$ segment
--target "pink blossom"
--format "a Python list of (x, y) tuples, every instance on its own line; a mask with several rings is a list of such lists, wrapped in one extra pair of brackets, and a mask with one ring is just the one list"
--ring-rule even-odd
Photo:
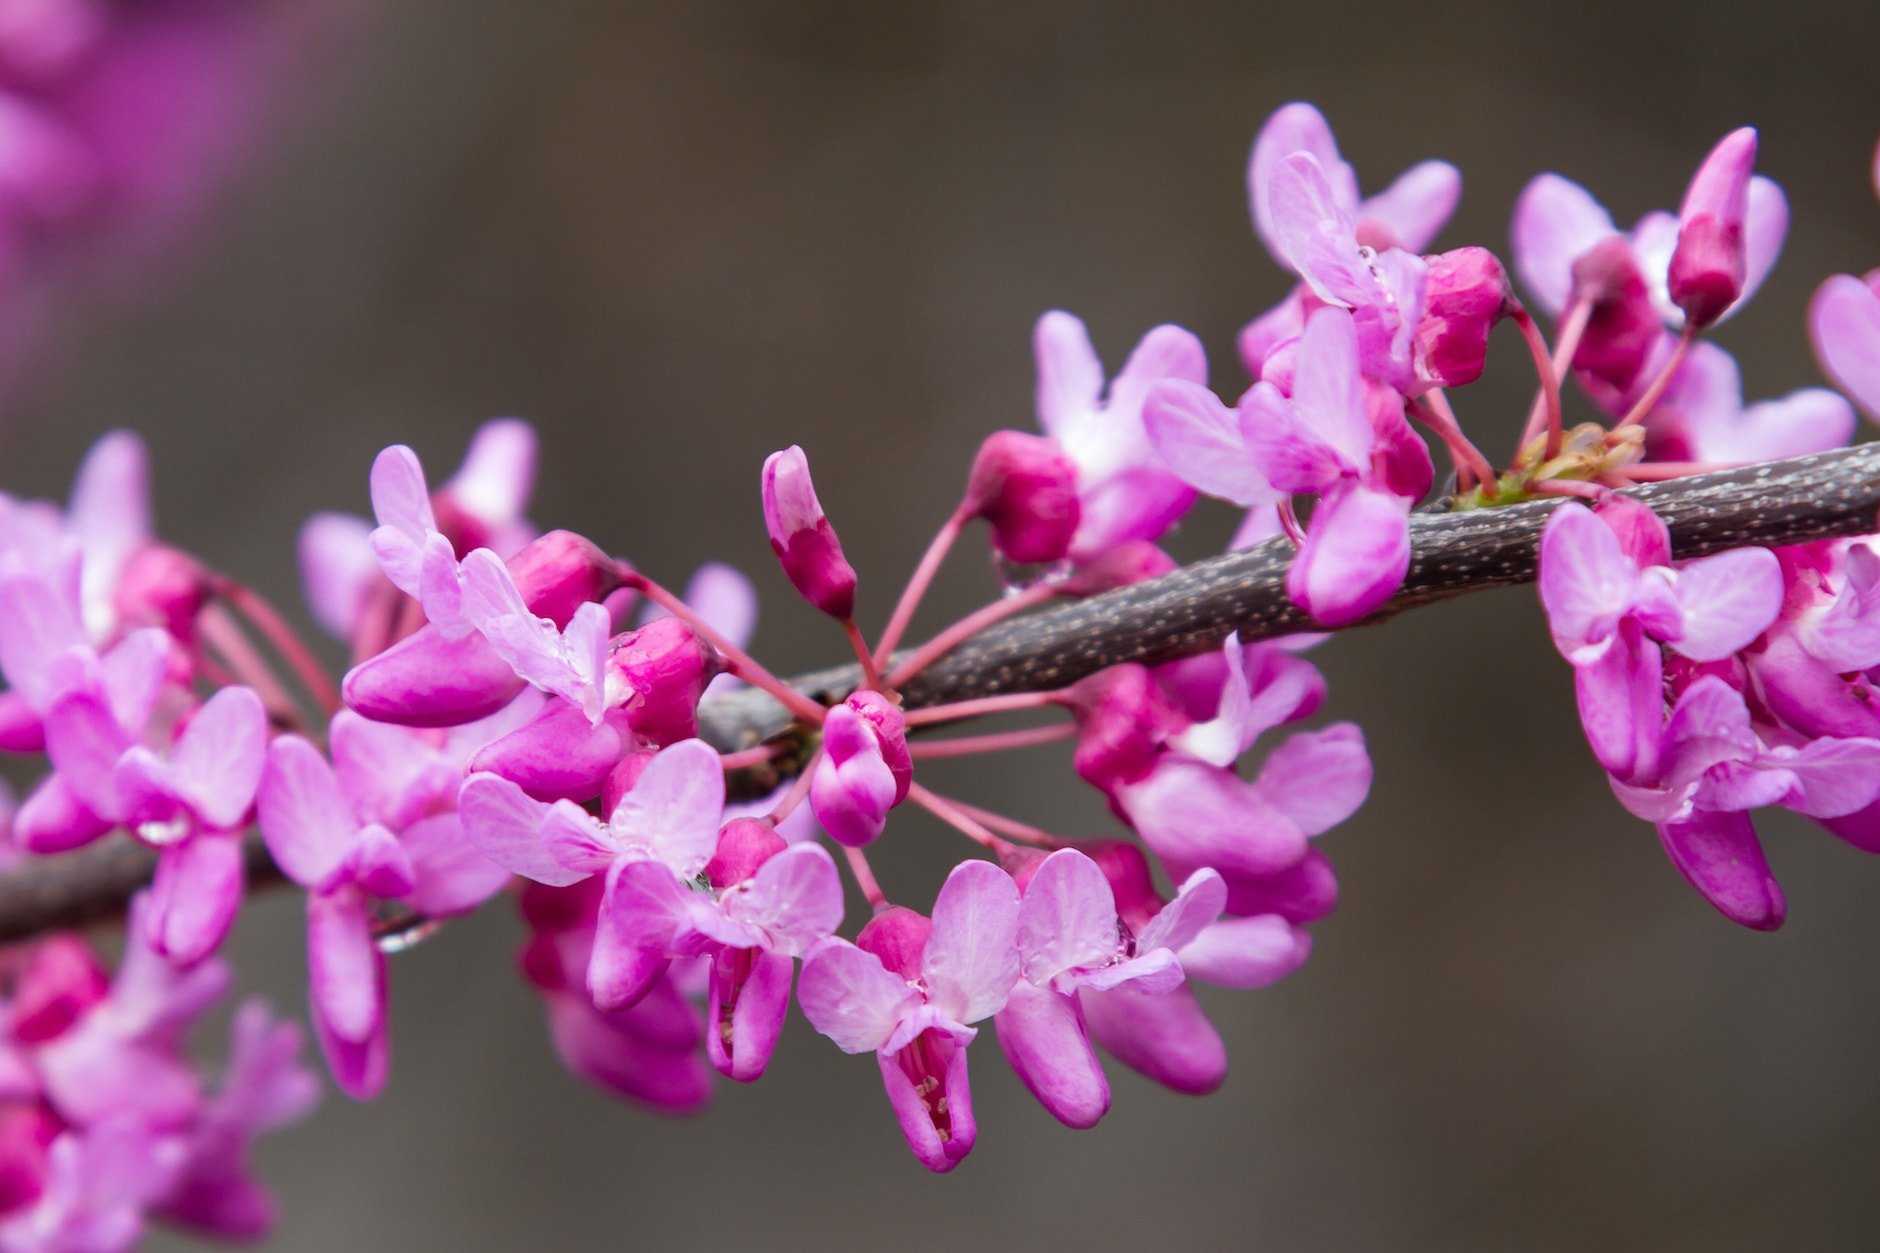
[(641, 945), (615, 899), (621, 874), (635, 861), (656, 860), (685, 881), (695, 878), (712, 858), (724, 812), (724, 778), (718, 754), (700, 740), (688, 740), (659, 751), (645, 767), (632, 787), (615, 802), (604, 825), (566, 799), (549, 805), (528, 797), (517, 785), (492, 773), (474, 773), (465, 781), (458, 803), (469, 839), (491, 860), (516, 874), (553, 886), (565, 886), (602, 873), (606, 882), (587, 977), (589, 996), (603, 1010), (626, 1008), (643, 995), (664, 970), (666, 955)]
[(1461, 175), (1445, 161), (1424, 161), (1404, 172), (1382, 193), (1361, 201), (1355, 171), (1341, 158), (1328, 123), (1314, 106), (1301, 102), (1288, 103), (1269, 117), (1256, 138), (1247, 168), (1248, 199), (1256, 231), (1276, 260), (1289, 265), (1269, 203), (1276, 167), (1295, 152), (1310, 155), (1324, 173), (1334, 205), (1352, 218), (1365, 243), (1380, 250), (1391, 246), (1417, 253), (1429, 245), (1451, 216), (1460, 197)]
[(1845, 446), (1853, 433), (1856, 415), (1845, 399), (1824, 388), (1802, 389), (1780, 399), (1743, 406), (1740, 371), (1728, 351), (1708, 341), (1694, 343), (1648, 420), (1649, 446), (1654, 458), (1715, 463), (1751, 462), (1782, 459)]
[(1150, 386), (1166, 378), (1206, 383), (1206, 360), (1202, 346), (1192, 334), (1175, 326), (1158, 326), (1145, 335), (1106, 389), (1103, 369), (1082, 322), (1067, 312), (1052, 311), (1040, 318), (1033, 335), (1037, 375), (1036, 406), (1041, 427), (1076, 469), (1078, 522), (1067, 554), (1074, 563), (1087, 564), (1122, 544), (1159, 538), (1192, 505), (1194, 491), (1171, 472), (1155, 454), (1144, 429), (1143, 404)]
[(972, 465), (962, 509), (968, 516), (984, 518), (990, 528), (994, 550), (1007, 560), (1016, 563), (1052, 563), (1064, 559), (1082, 521), (1075, 465), (1051, 439), (1015, 431), (997, 431), (983, 442)]
[(807, 954), (799, 984), (799, 999), (810, 1023), (848, 1053), (876, 1051), (883, 1081), (910, 1148), (922, 1165), (939, 1173), (953, 1169), (970, 1151), (977, 1136), (966, 1066), (966, 1047), (977, 1033), (971, 1024), (998, 1013), (1020, 979), (1020, 958), (1016, 943), (1020, 906), (1017, 885), (1000, 868), (984, 862), (966, 862), (956, 867), (937, 896), (931, 920), (899, 906), (876, 915), (854, 944), (834, 936), (822, 940)]

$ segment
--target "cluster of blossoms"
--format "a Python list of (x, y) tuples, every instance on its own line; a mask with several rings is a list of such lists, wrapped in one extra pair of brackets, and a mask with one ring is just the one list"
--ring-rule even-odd
[[(156, 851), (114, 981), (74, 937), (53, 937), (8, 957), (0, 1128), (0, 1249), (123, 1248), (149, 1212), (237, 1235), (265, 1228), (269, 1207), (244, 1165), (254, 1134), (299, 1114), (313, 1097), (292, 1030), (244, 1008), (226, 1081), (208, 1097), (178, 1050), (184, 1029), (226, 986), (219, 950), (242, 901), (251, 823), (280, 875), (304, 889), (312, 1031), (337, 1086), (363, 1101), (389, 1081), (389, 958), (500, 893), (513, 894), (530, 934), (520, 959), (568, 1068), (600, 1088), (662, 1111), (699, 1109), (718, 1075), (749, 1083), (766, 1072), (793, 992), (810, 1024), (847, 1053), (871, 1052), (909, 1149), (930, 1170), (952, 1170), (977, 1140), (967, 1047), (988, 1019), (1009, 1065), (1048, 1112), (1072, 1128), (1095, 1126), (1111, 1102), (1099, 1051), (1177, 1092), (1206, 1093), (1225, 1080), (1227, 1055), (1189, 983), (1256, 989), (1297, 970), (1338, 895), (1332, 867), (1312, 841), (1356, 813), (1372, 785), (1364, 737), (1348, 722), (1302, 729), (1327, 699), (1308, 636), (1242, 641), (1161, 665), (1112, 665), (1066, 686), (919, 706), (906, 699), (928, 667), (999, 620), (1170, 573), (1160, 541), (1204, 493), (1249, 511), (1232, 544), (1292, 547), (1286, 592), (1324, 628), (1361, 621), (1386, 605), (1410, 569), (1410, 515), (1437, 479), (1423, 425), (1455, 467), (1451, 510), (1562, 495), (1540, 549), (1541, 600), (1576, 679), (1589, 742), (1625, 806), (1656, 824), (1675, 863), (1728, 916), (1757, 927), (1779, 923), (1783, 907), (1745, 813), (1771, 803), (1798, 809), (1856, 845), (1880, 850), (1880, 553), (1861, 540), (1675, 562), (1664, 523), (1616, 488), (1841, 445), (1855, 425), (1848, 402), (1820, 388), (1745, 409), (1734, 362), (1700, 335), (1739, 305), (1770, 265), (1787, 224), (1781, 192), (1752, 173), (1755, 133), (1734, 132), (1700, 166), (1678, 215), (1654, 214), (1622, 234), (1587, 193), (1552, 174), (1535, 180), (1516, 211), (1514, 270), (1560, 327), (1551, 347), (1486, 248), (1421, 255), (1456, 205), (1460, 176), (1429, 161), (1368, 200), (1310, 105), (1276, 113), (1255, 143), (1248, 177), (1255, 230), (1299, 283), (1238, 341), (1251, 384), (1231, 407), (1214, 393), (1199, 340), (1161, 325), (1108, 378), (1079, 320), (1053, 311), (1036, 325), (1038, 432), (999, 431), (982, 442), (959, 498), (873, 639), (857, 624), (858, 579), (796, 446), (765, 461), (758, 493), (771, 549), (801, 599), (837, 623), (856, 659), (852, 689), (812, 700), (747, 652), (757, 615), (750, 585), (730, 566), (705, 566), (679, 594), (588, 538), (529, 522), (536, 436), (513, 419), (482, 427), (457, 473), (435, 489), (409, 447), (385, 448), (368, 475), (373, 518), (322, 513), (303, 528), (299, 559), (313, 617), (351, 653), (336, 685), (280, 613), (246, 585), (153, 538), (142, 445), (117, 432), (87, 457), (67, 507), (0, 498), (0, 751), (44, 758), (49, 770), (0, 820), (9, 860), (56, 857), (106, 838)], [(937, 791), (917, 777), (922, 762), (1060, 743), (1119, 829), (1075, 838)], [(1521, 334), (1539, 393), (1505, 472), (1465, 436), (1447, 393), (1481, 375), (1493, 328), (1506, 320)], [(1870, 408), (1880, 397), (1880, 281), (1834, 278), (1816, 300), (1814, 330), (1829, 371)], [(922, 809), (971, 843), (934, 897), (888, 894), (870, 861), (902, 805)], [(977, 521), (1003, 578), (998, 598), (911, 648), (901, 648), (936, 571)], [(1565, 426), (1562, 381), (1570, 373), (1609, 420)], [(931, 738), (940, 727), (1013, 713), (1028, 725)], [(869, 912), (848, 939), (844, 870)]]

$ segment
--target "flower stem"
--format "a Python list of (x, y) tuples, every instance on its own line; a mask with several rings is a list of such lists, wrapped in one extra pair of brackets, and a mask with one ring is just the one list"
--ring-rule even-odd
[(890, 903), (875, 877), (864, 853), (860, 848), (844, 847), (843, 852), (851, 873), (872, 909), (878, 913)]
[(219, 605), (211, 604), (204, 607), (195, 621), (204, 642), (213, 648), (225, 664), (225, 673), (255, 690), (276, 719), (296, 728), (304, 726), (298, 707), (240, 629)]
[(765, 818), (774, 826), (788, 817), (807, 796), (815, 768), (822, 754), (822, 748), (819, 744), (793, 781), (790, 789)]
[(935, 793), (917, 782), (909, 786), (908, 798), (994, 853), (1005, 853), (1013, 850), (1013, 845), (992, 832), (949, 799)]
[(633, 583), (649, 600), (663, 608), (695, 631), (723, 656), (736, 676), (763, 690), (776, 699), (798, 720), (812, 726), (821, 726), (826, 713), (823, 707), (783, 682), (748, 654), (708, 624), (676, 595), (643, 574), (635, 572), (631, 576)]
[(1583, 295), (1571, 305), (1560, 325), (1555, 348), (1550, 360), (1548, 371), (1543, 375), (1542, 392), (1536, 399), (1518, 445), (1523, 450), (1546, 428), (1549, 436), (1542, 460), (1547, 460), (1558, 454), (1560, 446), (1560, 428), (1548, 426), (1549, 396), (1546, 379), (1549, 374), (1555, 380), (1551, 393), (1553, 403), (1557, 405), (1560, 399), (1558, 380), (1566, 373), (1588, 326), (1593, 309), (1593, 300)]
[[(1563, 438), (1563, 404), (1560, 382), (1561, 368), (1551, 356), (1532, 316), (1524, 309), (1517, 309), (1513, 316), (1517, 327), (1529, 349), (1541, 387), (1541, 395), (1535, 413), (1544, 413), (1547, 433), (1544, 457), (1550, 458), (1558, 454)], [(1540, 432), (1531, 414), (1529, 424), (1530, 430), (1524, 432), (1522, 443), (1523, 448)], [(1583, 335), (1584, 319), (1580, 328)]]
[(909, 726), (936, 724), (999, 713), (1036, 708), (1057, 703), (1061, 695), (1055, 691), (1013, 692), (928, 707), (907, 712), (904, 719)]
[(932, 741), (913, 741), (907, 746), (911, 757), (917, 760), (969, 756), (1047, 744), (1074, 737), (1079, 729), (1072, 721), (1038, 727), (974, 736), (957, 737)]
[(954, 800), (953, 804), (961, 811), (986, 826), (1002, 833), (1011, 838), (1049, 848), (1070, 847), (1067, 841), (1040, 828), (966, 802)]
[(768, 744), (730, 753), (721, 753), (721, 766), (727, 772), (768, 763), (789, 750), (785, 744)]
[(882, 677), (873, 657), (857, 625), (852, 617), (844, 620), (842, 624), (853, 651), (863, 669), (863, 684), (865, 688), (879, 691), (883, 689)]
[(1626, 414), (1611, 428), (1616, 431), (1643, 421), (1666, 391), (1695, 341), (1698, 332), (1687, 326), (1668, 359), (1645, 391)]
[(1465, 435), (1442, 388), (1431, 388), (1419, 403), (1412, 404), (1411, 411), (1441, 438), (1458, 470), (1465, 468), (1479, 481), (1485, 498), (1492, 500), (1497, 494), (1497, 476), (1492, 465)]
[(904, 634), (919, 604), (943, 561), (964, 527), (966, 516), (957, 509), (937, 532), (909, 580), (876, 646), (873, 656), (877, 668), (885, 665)]
[(221, 595), (248, 619), (288, 664), (307, 693), (329, 717), (340, 709), (340, 696), (331, 679), (305, 643), (269, 600), (248, 586), (232, 580), (217, 589)]

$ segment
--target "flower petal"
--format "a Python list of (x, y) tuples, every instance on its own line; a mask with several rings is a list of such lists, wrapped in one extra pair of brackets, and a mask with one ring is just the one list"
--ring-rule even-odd
[(822, 939), (806, 956), (798, 982), (798, 1000), (806, 1018), (816, 1030), (831, 1039), (842, 1051), (853, 1054), (877, 1050), (889, 1039), (900, 1019), (921, 1002), (918, 994), (904, 979), (888, 971), (877, 957), (836, 936)]
[(990, 862), (974, 860), (957, 865), (936, 897), (932, 915), (933, 927), (922, 954), (921, 969), (930, 1000), (944, 1015), (964, 1025), (989, 1017), (1001, 1007), (1020, 976), (1020, 956), (1016, 945), (1021, 895), (1009, 874)]

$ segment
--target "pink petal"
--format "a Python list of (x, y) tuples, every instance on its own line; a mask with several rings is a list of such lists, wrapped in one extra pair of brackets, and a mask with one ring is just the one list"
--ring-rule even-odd
[(347, 514), (324, 512), (311, 516), (300, 530), (297, 551), (304, 594), (315, 621), (330, 634), (343, 640), (351, 638), (358, 630), (374, 585), (382, 573), (368, 542), (372, 527), (363, 519)]
[(373, 720), (420, 727), (451, 727), (493, 715), (510, 705), (527, 686), (480, 633), (450, 641), (429, 625), (347, 672), (341, 693), (348, 707)]
[(666, 1112), (693, 1113), (707, 1105), (711, 1091), (711, 1072), (692, 1049), (671, 1050), (634, 1032), (633, 1023), (646, 1012), (652, 997), (624, 1014), (603, 1015), (577, 996), (551, 995), (546, 1000), (550, 1031), (558, 1054), (567, 1068), (594, 1085)]
[(1181, 885), (1174, 900), (1162, 908), (1137, 937), (1137, 951), (1145, 953), (1163, 948), (1179, 954), (1219, 917), (1226, 904), (1227, 890), (1219, 872), (1204, 868), (1195, 872)]
[(192, 717), (170, 755), (177, 791), (211, 827), (228, 830), (238, 824), (253, 802), (263, 768), (267, 745), (267, 713), (258, 695), (248, 687), (230, 687), (216, 692)]
[(606, 828), (600, 827), (585, 809), (564, 799), (553, 804), (543, 816), (539, 832), (542, 845), (561, 867), (585, 876), (605, 872), (624, 854), (641, 855), (645, 850), (622, 848), (611, 839)]
[(590, 723), (583, 709), (556, 698), (529, 724), (480, 746), (467, 764), (470, 770), (492, 772), (514, 781), (538, 799), (585, 801), (600, 794), (609, 771), (637, 744), (621, 710), (610, 711), (598, 724)]
[(1127, 429), (1115, 433), (1120, 443), (1126, 432), (1132, 459), (1147, 451), (1140, 428), (1140, 412), (1150, 388), (1167, 379), (1204, 385), (1208, 376), (1205, 350), (1196, 335), (1178, 326), (1162, 324), (1147, 331), (1110, 383), (1106, 413), (1107, 422)]
[(367, 1040), (383, 1025), (385, 961), (373, 941), (364, 896), (355, 889), (345, 888), (333, 893), (312, 892), (307, 897), (307, 932), (310, 994), (329, 1032), (343, 1040), (358, 1044)]
[(379, 1027), (362, 1040), (350, 1040), (335, 1033), (327, 1023), (317, 1000), (311, 1014), (315, 1037), (336, 1085), (349, 1098), (359, 1101), (373, 1100), (382, 1091), (389, 1076), (389, 1039), (382, 1016)]
[(1335, 450), (1342, 464), (1356, 471), (1368, 465), (1375, 436), (1369, 417), (1358, 361), (1358, 335), (1350, 313), (1329, 307), (1315, 311), (1308, 320), (1301, 340), (1291, 400), (1297, 413), (1314, 434)]
[(1774, 622), (1783, 602), (1783, 580), (1778, 560), (1770, 550), (1748, 547), (1685, 563), (1679, 568), (1673, 590), (1683, 618), (1682, 633), (1671, 645), (1680, 653), (1697, 661), (1720, 661), (1752, 643)]
[(426, 812), (433, 812), (452, 797), (461, 781), (461, 770), (441, 759), (432, 738), (401, 726), (369, 720), (345, 708), (332, 718), (328, 735), (334, 770), (343, 791), (362, 820), (378, 822), (396, 830)]
[(52, 684), (54, 661), (69, 648), (89, 642), (74, 600), (48, 582), (31, 574), (0, 579), (0, 670), (11, 687), (22, 694), (35, 709), (42, 712), (59, 693)]
[(258, 823), (271, 856), (289, 878), (307, 889), (321, 885), (341, 865), (360, 824), (341, 794), (337, 777), (319, 750), (303, 738), (291, 735), (278, 738), (269, 746), (257, 800)]
[(748, 644), (754, 631), (758, 613), (758, 601), (751, 581), (733, 566), (712, 562), (700, 566), (686, 586), (683, 597), (685, 604), (718, 633), (740, 648)]
[(1063, 311), (1050, 311), (1040, 318), (1034, 332), (1034, 355), (1037, 375), (1036, 406), (1042, 428), (1049, 434), (1062, 439), (1066, 430), (1097, 406), (1105, 383), (1102, 367), (1082, 321)]
[(693, 893), (664, 865), (651, 861), (641, 861), (623, 866), (614, 880), (603, 907), (610, 915), (609, 925), (618, 944), (625, 949), (655, 949), (677, 956), (697, 956), (697, 951), (683, 952), (673, 946), (676, 934), (689, 930)]
[(1777, 183), (1763, 176), (1755, 176), (1750, 180), (1745, 228), (1746, 269), (1742, 292), (1724, 316), (1729, 317), (1754, 295), (1780, 255), (1789, 225), (1789, 211), (1786, 197)]
[(1272, 383), (1260, 381), (1242, 397), (1238, 413), (1242, 440), (1260, 474), (1278, 491), (1287, 494), (1323, 491), (1345, 474), (1358, 472), (1359, 467), (1345, 463), (1336, 451), (1320, 437)]
[(1168, 861), (1190, 868), (1209, 866), (1228, 872), (1257, 875), (1276, 872), (1296, 863), (1306, 852), (1306, 836), (1292, 821), (1268, 803), (1258, 788), (1227, 771), (1174, 755), (1166, 755), (1144, 780), (1115, 790), (1116, 801), (1151, 848)]
[(1021, 957), (1023, 978), (1040, 987), (1073, 968), (1098, 965), (1118, 950), (1118, 919), (1111, 885), (1095, 862), (1076, 849), (1060, 849), (1040, 862), (1025, 888), (1018, 912), (1016, 943)]
[(609, 823), (615, 838), (625, 844), (639, 843), (687, 879), (696, 876), (712, 857), (723, 818), (725, 795), (724, 772), (717, 752), (702, 741), (693, 738), (660, 750), (610, 816)]
[(1880, 741), (1856, 739), (1840, 740), (1820, 739), (1795, 750), (1777, 750), (1768, 764), (1779, 767), (1792, 778), (1793, 791), (1785, 803), (1799, 812), (1818, 819), (1844, 817), (1866, 808), (1880, 796)]
[(509, 882), (510, 872), (484, 855), (466, 836), (458, 813), (445, 813), (421, 819), (400, 833), (403, 847), (413, 866), (416, 880), (408, 900), (412, 909), (428, 917), (448, 917), (470, 911), (502, 889)]
[(1639, 581), (1637, 566), (1626, 557), (1614, 532), (1589, 510), (1574, 502), (1558, 507), (1546, 523), (1539, 549), (1538, 588), (1556, 646), (1566, 659), (1578, 665), (1589, 663), (1606, 651), (1621, 616), (1631, 607)]
[(113, 820), (99, 815), (74, 793), (61, 775), (55, 772), (43, 779), (26, 798), (13, 816), (11, 837), (22, 851), (37, 854), (52, 854), (71, 850), (92, 842), (113, 830), (117, 824)]
[(1511, 229), (1515, 271), (1541, 309), (1558, 316), (1566, 307), (1572, 292), (1572, 264), (1603, 239), (1619, 233), (1609, 214), (1584, 188), (1558, 175), (1549, 173), (1538, 176), (1527, 185), (1517, 202)]
[(1663, 719), (1663, 656), (1658, 646), (1628, 622), (1611, 648), (1590, 664), (1575, 666), (1576, 698), (1584, 732), (1597, 762), (1609, 772), (1629, 784), (1653, 781), (1657, 768), (1658, 741)]
[(1378, 284), (1359, 246), (1350, 207), (1340, 203), (1320, 163), (1307, 153), (1295, 153), (1276, 164), (1268, 190), (1274, 233), (1284, 259), (1326, 304), (1347, 307), (1374, 304), (1379, 294)]
[(956, 866), (937, 895), (932, 914), (933, 927), (922, 955), (921, 970), (930, 1001), (944, 1014), (962, 1024), (972, 1024), (998, 1011), (1020, 976), (1020, 960), (1016, 942), (1020, 905), (1019, 890), (1009, 874), (989, 862), (974, 860)]
[(460, 508), (488, 526), (498, 526), (521, 518), (526, 511), (535, 478), (538, 448), (535, 431), (528, 423), (515, 419), (498, 419), (484, 423), (475, 433), (460, 468), (443, 488)]
[(162, 850), (153, 881), (148, 936), (153, 949), (183, 966), (195, 964), (214, 952), (230, 930), (241, 901), (243, 885), (241, 840), (232, 835), (200, 834)]
[(1359, 205), (1356, 175), (1340, 157), (1332, 131), (1322, 114), (1309, 103), (1295, 102), (1281, 107), (1266, 120), (1257, 136), (1250, 155), (1247, 177), (1250, 208), (1256, 232), (1278, 263), (1287, 264), (1274, 223), (1270, 203), (1271, 185), (1275, 168), (1285, 158), (1300, 151), (1312, 155), (1332, 182), (1333, 192), (1347, 208), (1355, 211)]
[(1705, 440), (1696, 451), (1701, 460), (1754, 462), (1777, 460), (1845, 447), (1853, 437), (1857, 418), (1851, 405), (1838, 393), (1820, 388), (1802, 389), (1778, 400), (1762, 402), (1745, 409), (1726, 437)]
[(1149, 390), (1144, 399), (1143, 418), (1148, 437), (1157, 454), (1178, 477), (1207, 494), (1244, 506), (1272, 503), (1279, 495), (1255, 465), (1242, 439), (1238, 414), (1225, 406), (1204, 386), (1180, 380), (1164, 380)]
[[(927, 1047), (928, 1055), (940, 1062), (941, 1073), (921, 1072), (922, 1089), (916, 1087), (904, 1054), (881, 1052), (877, 1059), (884, 1086), (911, 1152), (919, 1163), (937, 1174), (952, 1170), (969, 1153), (977, 1138), (967, 1071), (966, 1041), (941, 1037), (937, 1032)], [(942, 1136), (927, 1102), (945, 1100), (947, 1134)], [(923, 1089), (927, 1080), (937, 1080), (939, 1086), (930, 1092)]]
[(436, 521), (430, 501), (430, 493), (420, 461), (414, 451), (403, 445), (393, 445), (382, 450), (375, 459), (370, 474), (370, 492), (375, 516), (380, 526), (395, 528), (416, 541), (426, 532), (436, 530)]
[(549, 852), (540, 833), (550, 807), (529, 797), (515, 784), (494, 774), (478, 773), (466, 779), (459, 797), (459, 811), (467, 838), (486, 858), (510, 872), (552, 886), (565, 886), (589, 877), (590, 872), (568, 869)]
[(1189, 979), (1197, 979), (1225, 987), (1250, 990), (1270, 985), (1299, 968), (1310, 952), (1310, 941), (1306, 934), (1277, 915), (1224, 918), (1202, 930), (1196, 938), (1177, 952)]
[(1386, 603), (1402, 583), (1409, 567), (1408, 504), (1400, 497), (1363, 486), (1339, 486), (1323, 496), (1308, 525), (1307, 537), (1287, 573), (1287, 593), (1319, 622), (1328, 626), (1345, 626), (1360, 620)]
[(918, 993), (902, 978), (888, 971), (875, 956), (842, 939), (830, 936), (816, 944), (806, 956), (798, 983), (798, 1001), (811, 1026), (835, 1042), (842, 1051), (853, 1054), (877, 1050), (889, 1039), (900, 1019), (921, 1002)]
[(1735, 923), (1758, 930), (1774, 930), (1782, 924), (1786, 909), (1783, 895), (1771, 872), (1747, 814), (1698, 811), (1686, 820), (1659, 824), (1658, 831), (1665, 851), (1681, 874), (1716, 908)]
[(628, 1009), (647, 995), (664, 975), (670, 963), (665, 949), (641, 944), (633, 933), (627, 902), (617, 902), (620, 875), (632, 866), (618, 863), (610, 872), (599, 913), (585, 980), (587, 995), (596, 1008), (609, 1013)]
[(46, 713), (45, 734), (47, 755), (73, 796), (102, 817), (115, 819), (123, 814), (115, 780), (118, 764), (132, 747), (131, 739), (115, 718), (101, 692), (87, 687), (58, 698)]
[(787, 1013), (794, 964), (789, 957), (759, 949), (748, 953), (726, 950), (715, 959), (718, 964), (748, 962), (748, 968), (734, 989), (735, 999), (728, 1015), (724, 1005), (725, 983), (715, 964), (707, 1012), (719, 1029), (707, 1032), (707, 1053), (716, 1069), (737, 1082), (752, 1082), (762, 1077), (780, 1036)]
[(1176, 1091), (1198, 1095), (1214, 1091), (1226, 1079), (1227, 1061), (1224, 1045), (1191, 992), (1186, 986), (1163, 994), (1149, 994), (1127, 985), (1104, 991), (1088, 991), (1078, 994), (1089, 1035), (1120, 1061), (1149, 1078)]
[(1315, 836), (1346, 820), (1365, 802), (1372, 780), (1372, 768), (1361, 730), (1353, 724), (1341, 723), (1316, 731), (1295, 734), (1275, 748), (1261, 768), (1257, 785), (1263, 798), (1309, 836)]
[(740, 922), (761, 928), (769, 939), (771, 950), (790, 956), (801, 956), (818, 940), (834, 932), (841, 923), (845, 910), (841, 883), (833, 858), (818, 844), (796, 844), (768, 859), (739, 889), (726, 893), (723, 899), (727, 915)]
[(88, 607), (108, 603), (127, 560), (151, 539), (152, 529), (148, 457), (143, 441), (131, 432), (119, 430), (108, 433), (92, 446), (75, 477), (67, 511), (67, 523), (84, 550), (82, 602)]
[(1824, 372), (1872, 418), (1880, 419), (1880, 296), (1859, 279), (1848, 275), (1836, 275), (1821, 283), (1809, 307), (1809, 326), (1817, 357)]
[(1360, 223), (1373, 222), (1383, 225), (1396, 237), (1397, 246), (1411, 253), (1424, 253), (1451, 217), (1460, 199), (1462, 181), (1460, 172), (1447, 162), (1431, 160), (1419, 163), (1406, 171), (1382, 192), (1363, 201), (1356, 212)]
[(1109, 1109), (1111, 1096), (1109, 1086), (1087, 1037), (1075, 998), (1021, 981), (994, 1020), (998, 1041), (1014, 1072), (1048, 1112), (1068, 1126), (1081, 1129), (1093, 1127)]

